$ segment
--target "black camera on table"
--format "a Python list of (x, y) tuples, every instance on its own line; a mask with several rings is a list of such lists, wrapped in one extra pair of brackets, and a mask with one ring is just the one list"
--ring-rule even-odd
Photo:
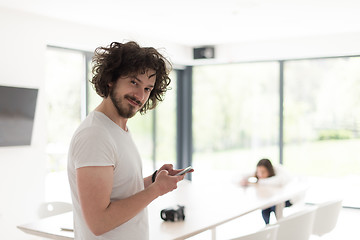
[(176, 207), (163, 209), (160, 214), (162, 219), (165, 221), (170, 221), (174, 222), (179, 221), (183, 221), (185, 218), (184, 210), (184, 206), (178, 205)]

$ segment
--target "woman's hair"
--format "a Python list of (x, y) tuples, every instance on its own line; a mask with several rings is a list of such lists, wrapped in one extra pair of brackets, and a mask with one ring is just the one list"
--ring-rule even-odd
[(135, 42), (131, 41), (123, 44), (117, 42), (113, 42), (107, 47), (100, 47), (96, 48), (92, 61), (93, 65), (92, 69), (93, 77), (90, 81), (93, 85), (98, 95), (102, 97), (108, 97), (110, 93), (109, 83), (115, 83), (121, 77), (125, 77), (139, 74), (143, 74), (150, 69), (155, 70), (156, 74), (156, 81), (153, 89), (150, 94), (149, 99), (139, 111), (143, 115), (147, 110), (154, 109), (159, 101), (163, 101), (164, 94), (165, 94), (171, 81), (169, 74), (171, 70), (171, 63), (166, 59), (155, 49), (151, 47), (141, 47)]
[[(257, 167), (262, 166), (266, 168), (268, 172), (269, 176), (267, 177), (270, 177), (275, 176), (275, 172), (272, 164), (270, 160), (265, 158), (263, 159), (262, 159), (257, 163)], [(255, 173), (255, 177), (258, 178), (256, 171)]]

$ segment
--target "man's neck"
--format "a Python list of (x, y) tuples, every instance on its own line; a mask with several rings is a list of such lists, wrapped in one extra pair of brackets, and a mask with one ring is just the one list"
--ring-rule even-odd
[(99, 106), (96, 107), (95, 111), (98, 111), (103, 113), (104, 114), (116, 124), (121, 127), (124, 131), (128, 131), (126, 124), (128, 119), (120, 116), (118, 114), (110, 99), (103, 99)]

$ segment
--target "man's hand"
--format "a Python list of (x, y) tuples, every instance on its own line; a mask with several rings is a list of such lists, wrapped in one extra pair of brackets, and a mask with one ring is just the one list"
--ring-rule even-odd
[(183, 177), (185, 176), (171, 176), (168, 171), (169, 170), (160, 170), (159, 168), (154, 184), (155, 185), (157, 186), (159, 191), (158, 193), (160, 196), (172, 191), (177, 188), (177, 183), (185, 178)]
[[(158, 187), (159, 193), (158, 191), (159, 196), (160, 196), (172, 191), (177, 188), (177, 182), (178, 182), (184, 179), (185, 175), (175, 176), (175, 175), (183, 170), (184, 169), (173, 169), (173, 165), (171, 164), (165, 164), (157, 171), (154, 184)], [(189, 171), (193, 173), (193, 170)]]
[[(171, 176), (175, 176), (175, 175), (185, 169), (173, 169), (173, 165), (171, 164), (166, 164), (162, 166), (158, 171), (159, 172), (163, 170), (167, 170), (169, 175)], [(189, 171), (191, 172), (195, 171), (193, 170)]]

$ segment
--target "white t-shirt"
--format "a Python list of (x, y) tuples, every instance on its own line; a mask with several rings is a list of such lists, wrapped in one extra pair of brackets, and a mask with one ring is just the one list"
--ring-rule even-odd
[(113, 201), (131, 196), (144, 189), (144, 182), (142, 172), (142, 164), (140, 156), (129, 132), (125, 131), (117, 125), (104, 114), (100, 112), (95, 111), (90, 113), (75, 132), (70, 145), (68, 160), (68, 175), (71, 191), (73, 205), (74, 223), (74, 231), (76, 240), (140, 240), (149, 240), (148, 212), (146, 208), (130, 220), (118, 227), (100, 236), (95, 236), (89, 229), (82, 214), (77, 188), (76, 179), (76, 169), (87, 166), (114, 166), (114, 175), (112, 191), (110, 200)]

